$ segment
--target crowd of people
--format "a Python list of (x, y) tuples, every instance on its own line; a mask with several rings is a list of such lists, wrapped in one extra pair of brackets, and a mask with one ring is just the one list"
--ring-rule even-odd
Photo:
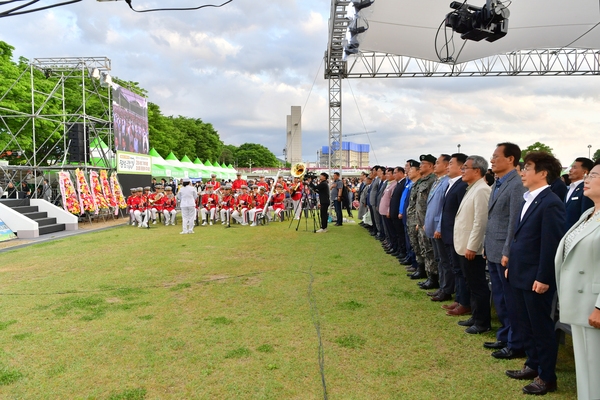
[[(182, 179), (178, 185), (172, 180), (168, 183), (163, 179), (159, 185), (154, 178), (151, 186), (132, 188), (127, 201), (131, 225), (146, 228), (151, 224), (156, 225), (162, 218), (164, 225), (176, 225), (177, 208), (181, 210), (182, 234), (194, 233), (194, 226), (211, 226), (215, 224), (228, 225), (233, 221), (243, 226), (257, 226), (262, 218), (272, 221), (283, 221), (285, 212), (289, 210), (294, 219), (299, 219), (303, 207), (300, 200), (313, 197), (313, 193), (305, 187), (299, 176), (287, 182), (281, 175), (276, 182), (266, 180), (262, 175), (256, 183), (243, 180), (240, 173), (232, 182), (219, 181), (214, 173), (208, 182), (199, 181), (193, 184), (190, 179)], [(314, 207), (314, 200), (309, 202)]]
[(514, 143), (499, 143), (491, 155), (491, 169), (485, 157), (459, 153), (438, 155), (425, 154), (394, 168), (376, 166), (361, 175), (358, 190), (360, 224), (382, 245), (385, 251), (406, 267), (408, 279), (416, 280), (432, 301), (440, 302), (442, 310), (450, 317), (466, 316), (457, 324), (464, 327), (467, 334), (479, 334), (492, 331), (490, 295), (500, 323), (494, 341), (482, 343), (496, 359), (525, 358), (522, 369), (504, 371), (509, 378), (533, 381), (522, 388), (525, 394), (543, 395), (557, 389), (556, 367), (558, 348), (555, 332), (556, 318), (553, 314), (560, 303), (560, 322), (571, 324), (576, 365), (578, 399), (600, 399), (600, 247), (600, 162), (581, 157), (573, 162), (567, 176), (561, 177), (562, 165), (553, 155), (543, 152), (531, 152), (521, 161), (521, 149)]

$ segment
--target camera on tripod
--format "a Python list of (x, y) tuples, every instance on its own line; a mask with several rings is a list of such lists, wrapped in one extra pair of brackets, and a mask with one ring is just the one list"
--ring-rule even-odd
[(445, 26), (451, 28), (456, 32), (461, 34), (461, 39), (467, 40), (480, 41), (484, 39), (489, 42), (493, 42), (507, 35), (508, 26), (508, 19), (511, 11), (498, 0), (487, 0), (485, 5), (481, 7), (472, 6), (464, 2), (453, 1), (449, 6), (455, 10), (446, 15), (446, 19)]
[(317, 178), (317, 174), (313, 171), (307, 171), (304, 176), (304, 179), (307, 180), (311, 181)]

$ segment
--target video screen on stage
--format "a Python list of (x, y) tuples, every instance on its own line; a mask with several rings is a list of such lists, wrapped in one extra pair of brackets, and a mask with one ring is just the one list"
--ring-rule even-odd
[(149, 154), (148, 128), (147, 99), (114, 83), (112, 92), (113, 98), (113, 114), (115, 150), (144, 154)]

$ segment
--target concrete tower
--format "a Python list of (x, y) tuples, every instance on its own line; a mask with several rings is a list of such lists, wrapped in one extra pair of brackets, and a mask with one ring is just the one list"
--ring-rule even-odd
[(286, 162), (291, 163), (302, 162), (302, 139), (301, 116), (301, 106), (291, 106), (291, 115), (286, 115), (286, 151), (285, 158)]

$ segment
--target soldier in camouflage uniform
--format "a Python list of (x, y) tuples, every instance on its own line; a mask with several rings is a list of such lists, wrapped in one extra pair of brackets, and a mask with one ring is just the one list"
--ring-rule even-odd
[[(410, 245), (416, 261), (417, 265), (424, 265), (424, 261), (419, 250), (418, 232), (417, 230), (418, 220), (416, 214), (417, 191), (416, 186), (420, 179), (420, 162), (413, 160), (409, 160), (410, 164), (410, 168), (407, 170), (408, 178), (413, 182), (408, 199), (408, 204), (404, 218), (406, 218), (406, 232), (408, 236)], [(412, 269), (409, 270), (411, 278), (419, 273), (417, 266), (417, 269), (413, 271)], [(420, 279), (419, 275), (413, 279)]]
[[(420, 166), (421, 177), (415, 185), (413, 192), (415, 192), (415, 212), (417, 231), (417, 237), (418, 245), (414, 247), (415, 253), (420, 253), (419, 267), (417, 271), (410, 279), (417, 279), (424, 278), (428, 275), (437, 274), (437, 267), (433, 253), (433, 247), (430, 239), (426, 236), (424, 227), (428, 196), (436, 178), (433, 172), (433, 168), (436, 158), (430, 154), (420, 156), (421, 168)], [(427, 285), (426, 289), (432, 289), (432, 285)], [(411, 199), (413, 193), (411, 192)]]

